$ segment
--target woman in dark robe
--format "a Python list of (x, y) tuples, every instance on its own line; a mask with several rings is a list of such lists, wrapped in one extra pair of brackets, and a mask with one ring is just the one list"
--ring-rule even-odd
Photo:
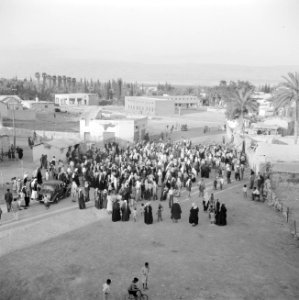
[(219, 225), (223, 226), (227, 225), (227, 210), (224, 203), (223, 205), (222, 203), (220, 210), (220, 221)]
[(113, 204), (112, 215), (112, 221), (115, 222), (119, 221), (121, 220), (120, 205), (119, 201), (115, 201)]
[(94, 192), (94, 197), (95, 207), (98, 209), (100, 209), (100, 193), (97, 187)]
[(220, 204), (217, 198), (215, 206), (215, 223), (216, 225), (220, 225)]
[(144, 211), (144, 220), (145, 224), (152, 224), (153, 222), (152, 208), (150, 204), (151, 203), (147, 203), (145, 206)]
[(122, 221), (129, 221), (131, 212), (130, 209), (130, 208), (127, 203), (127, 200), (124, 200), (124, 204), (123, 202), (121, 209), (122, 215)]
[(199, 209), (195, 203), (192, 203), (192, 206), (190, 210), (189, 223), (193, 225), (191, 226), (195, 226), (198, 225), (198, 217)]
[(83, 191), (80, 187), (78, 194), (78, 199), (79, 209), (85, 209), (86, 207), (85, 202), (85, 198), (83, 192)]
[(176, 199), (172, 206), (171, 211), (171, 218), (173, 221), (173, 222), (177, 223), (178, 220), (181, 219), (181, 214), (182, 212), (180, 204), (179, 204), (177, 199)]

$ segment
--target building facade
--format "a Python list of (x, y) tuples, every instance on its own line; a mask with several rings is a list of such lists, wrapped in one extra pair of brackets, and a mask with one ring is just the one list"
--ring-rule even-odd
[(133, 118), (113, 120), (104, 120), (94, 119), (90, 120), (86, 119), (80, 119), (80, 138), (86, 142), (99, 142), (111, 140), (120, 140), (128, 142), (132, 142), (142, 140), (147, 130), (147, 117), (142, 118)]
[(182, 109), (197, 109), (201, 104), (201, 102), (198, 97), (194, 96), (186, 95), (177, 95), (173, 96), (163, 96), (167, 99), (174, 101), (175, 108), (177, 109), (181, 108)]
[(136, 114), (147, 116), (156, 116), (171, 115), (175, 113), (175, 106), (173, 101), (166, 98), (161, 97), (161, 98), (150, 97), (128, 96), (126, 97), (125, 98), (125, 110), (127, 113)]
[(99, 98), (97, 94), (81, 93), (73, 93), (69, 94), (56, 94), (55, 97), (55, 104), (59, 105), (60, 106), (84, 106), (95, 105), (99, 105)]

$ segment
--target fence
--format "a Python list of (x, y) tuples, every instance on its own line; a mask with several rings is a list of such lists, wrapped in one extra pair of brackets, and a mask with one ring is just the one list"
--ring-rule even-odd
[(299, 239), (299, 233), (297, 230), (297, 226), (295, 217), (292, 213), (292, 209), (289, 207), (283, 204), (282, 202), (277, 196), (273, 190), (274, 189), (268, 188), (270, 189), (266, 190), (267, 195), (266, 200), (268, 205), (274, 208), (276, 212), (280, 213), (283, 217), (288, 225), (290, 232), (293, 236), (295, 239)]

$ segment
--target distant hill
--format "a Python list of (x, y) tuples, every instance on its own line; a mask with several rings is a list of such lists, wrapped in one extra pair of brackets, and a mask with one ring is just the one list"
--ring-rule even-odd
[(0, 77), (7, 77), (18, 76), (19, 78), (33, 76), (36, 71), (52, 74), (59, 74), (66, 75), (78, 78), (91, 78), (105, 80), (121, 77), (126, 81), (135, 81), (154, 84), (168, 82), (174, 84), (189, 85), (193, 84), (208, 85), (218, 84), (220, 80), (248, 80), (257, 85), (267, 83), (272, 84), (276, 84), (282, 81), (281, 76), (285, 75), (289, 72), (299, 71), (299, 66), (263, 66), (253, 67), (249, 66), (229, 65), (185, 63), (186, 64), (149, 64), (125, 62), (97, 61), (84, 60), (64, 59), (60, 61), (56, 56), (52, 61), (37, 62), (33, 60), (31, 61), (20, 57), (18, 60), (0, 59)]

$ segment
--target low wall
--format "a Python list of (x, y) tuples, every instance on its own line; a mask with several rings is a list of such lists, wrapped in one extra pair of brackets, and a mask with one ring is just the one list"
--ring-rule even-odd
[[(68, 132), (52, 131), (36, 130), (37, 135), (41, 137), (42, 138), (49, 140), (56, 139), (66, 139), (70, 138), (73, 139), (80, 139), (80, 133), (78, 132)], [(15, 128), (17, 138), (18, 137), (28, 137), (33, 135), (34, 130), (28, 129), (19, 128)], [(4, 135), (6, 134), (10, 136), (13, 136), (13, 128), (11, 127), (2, 127), (0, 131), (1, 134)]]

